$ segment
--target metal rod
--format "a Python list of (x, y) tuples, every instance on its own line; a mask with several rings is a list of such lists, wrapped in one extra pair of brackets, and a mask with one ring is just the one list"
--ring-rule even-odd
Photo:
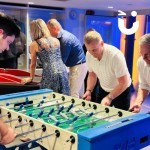
[[(39, 100), (39, 98), (37, 98), (29, 100), (27, 96), (25, 99), (26, 100), (21, 103), (26, 103), (26, 104), (32, 101)], [(14, 104), (19, 104), (16, 102), (12, 103), (6, 102), (6, 106), (8, 106)], [(46, 99), (48, 97), (43, 96), (42, 100), (43, 99)], [(14, 108), (10, 108), (8, 109), (12, 109)], [(29, 105), (30, 105), (30, 104), (29, 103)]]
[(107, 128), (109, 128), (122, 124), (126, 122), (134, 120), (131, 118), (128, 119), (126, 119), (122, 121), (120, 121), (111, 125), (107, 126)]
[(58, 121), (56, 117), (51, 115), (48, 117), (44, 119), (50, 119), (56, 122)]
[(22, 121), (22, 117), (20, 116), (18, 116), (18, 118), (5, 121), (5, 123), (9, 123), (17, 120), (20, 122)]
[[(93, 121), (92, 123), (94, 123), (98, 121), (110, 118), (116, 116), (118, 116), (118, 114), (116, 114), (106, 117), (98, 119)], [(76, 126), (73, 127), (73, 129), (81, 127), (85, 125), (91, 125), (88, 123), (90, 122), (86, 123)]]
[(52, 106), (56, 106), (70, 102), (71, 101), (65, 101), (67, 102), (57, 103), (50, 105), (45, 106), (41, 106), (37, 108), (33, 108), (31, 109), (18, 111), (18, 112), (25, 113), (26, 113), (26, 111), (34, 110), (41, 109)]
[(15, 126), (15, 128), (19, 128), (25, 126), (29, 124), (27, 121), (26, 123)]
[(5, 121), (5, 123), (8, 123), (18, 120), (18, 118), (14, 119)]
[(0, 119), (1, 118), (9, 115), (7, 114), (3, 115), (0, 115)]
[(42, 139), (46, 138), (55, 134), (57, 133), (53, 133), (51, 134), (37, 138), (36, 139), (25, 142), (18, 145), (15, 145), (8, 148), (11, 148), (24, 146), (30, 143), (35, 142)]
[(16, 137), (22, 136), (36, 131), (43, 129), (43, 127), (39, 128), (29, 131), (22, 133), (16, 135)]
[(93, 121), (92, 123), (94, 123), (101, 120), (107, 119), (113, 117), (118, 116), (118, 114), (116, 114), (106, 117), (98, 119)]
[(62, 100), (60, 98), (58, 99), (50, 100), (46, 101), (42, 100), (38, 103), (30, 104), (25, 105), (24, 107), (27, 108), (25, 107), (35, 106), (40, 103), (40, 104), (44, 104), (50, 102), (57, 101), (58, 100)]
[(77, 120), (78, 119), (80, 119), (86, 117), (90, 117), (96, 114), (107, 111), (105, 110), (101, 110), (103, 111), (99, 111), (95, 113), (91, 112), (85, 115), (78, 117), (80, 116), (75, 116), (75, 117), (71, 119), (67, 118), (67, 120), (60, 122), (59, 122), (58, 126), (60, 124), (67, 123), (71, 123)]

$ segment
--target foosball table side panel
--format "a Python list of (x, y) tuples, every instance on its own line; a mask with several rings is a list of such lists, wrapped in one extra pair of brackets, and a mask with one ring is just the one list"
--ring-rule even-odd
[(122, 119), (115, 121), (114, 121), (109, 124), (98, 127), (84, 131), (78, 134), (78, 138), (79, 142), (78, 146), (78, 150), (83, 150), (83, 148), (87, 150), (99, 150), (103, 149), (108, 150), (138, 150), (147, 146), (150, 145), (150, 129), (149, 125), (150, 121), (150, 114), (136, 114), (129, 117), (126, 117)]

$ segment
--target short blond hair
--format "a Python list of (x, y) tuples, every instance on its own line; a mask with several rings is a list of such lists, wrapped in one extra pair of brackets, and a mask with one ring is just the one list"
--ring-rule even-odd
[(45, 22), (41, 19), (37, 19), (30, 22), (30, 27), (31, 37), (33, 41), (37, 40), (41, 38), (43, 38), (50, 37), (50, 33)]
[(84, 37), (84, 42), (85, 44), (89, 44), (94, 41), (97, 42), (102, 41), (102, 38), (100, 34), (96, 31), (90, 31), (86, 33)]
[(60, 23), (55, 19), (51, 19), (47, 22), (47, 26), (48, 25), (53, 28), (55, 27), (56, 28), (62, 29), (62, 27)]

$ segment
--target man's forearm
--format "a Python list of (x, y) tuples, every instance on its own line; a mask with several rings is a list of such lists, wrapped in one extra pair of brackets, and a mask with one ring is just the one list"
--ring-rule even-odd
[(124, 84), (120, 84), (116, 86), (109, 94), (109, 96), (112, 98), (110, 99), (115, 99), (117, 97), (126, 90), (127, 86), (124, 85)]
[(93, 73), (89, 73), (87, 81), (87, 86), (86, 90), (88, 90), (92, 92), (96, 84), (97, 80), (97, 76)]
[(127, 89), (129, 85), (129, 81), (130, 83), (128, 76), (126, 75), (124, 76), (123, 76), (119, 78), (118, 77), (118, 82), (119, 84), (110, 92), (108, 96), (110, 97), (111, 95), (112, 99), (111, 97), (112, 100), (116, 98), (117, 97)]
[(139, 89), (138, 92), (137, 97), (135, 101), (137, 103), (140, 105), (144, 102), (145, 98), (148, 96), (149, 92), (148, 90), (143, 89)]

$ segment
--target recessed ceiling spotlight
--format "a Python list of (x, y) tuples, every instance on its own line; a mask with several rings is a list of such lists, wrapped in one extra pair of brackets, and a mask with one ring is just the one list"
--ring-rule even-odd
[(55, 1), (70, 1), (68, 0), (52, 0)]
[(28, 4), (32, 5), (33, 4), (35, 3), (33, 2), (28, 2)]
[(113, 6), (108, 6), (107, 8), (111, 9), (115, 8)]

